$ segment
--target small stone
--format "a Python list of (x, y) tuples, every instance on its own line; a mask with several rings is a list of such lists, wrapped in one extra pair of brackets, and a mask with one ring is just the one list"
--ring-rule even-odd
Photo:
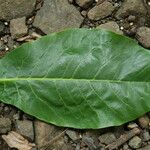
[(127, 129), (131, 129), (136, 128), (139, 126), (135, 123), (129, 123), (127, 127), (129, 128)]
[(140, 15), (146, 15), (146, 10), (143, 4), (143, 1), (141, 0), (125, 0), (123, 3), (122, 7), (120, 7), (120, 8), (117, 12), (115, 16), (116, 16), (117, 19), (119, 19), (127, 17), (127, 16), (136, 14), (137, 16)]
[(72, 130), (67, 130), (66, 133), (73, 141), (75, 141), (79, 139), (80, 139), (80, 138), (76, 132)]
[(8, 26), (8, 22), (4, 22), (4, 25), (7, 26)]
[[(150, 28), (146, 27), (141, 27), (137, 29), (136, 36), (137, 40), (146, 48), (150, 48)], [(145, 118), (141, 119), (143, 120), (142, 123), (144, 120), (144, 123), (143, 123), (142, 127), (144, 125), (145, 126), (148, 126), (146, 125), (145, 125), (144, 124), (146, 123), (147, 124), (149, 121), (148, 117), (147, 119)]]
[(71, 5), (74, 1), (75, 0), (68, 0), (68, 1)]
[(120, 30), (123, 30), (125, 28), (122, 26), (121, 25)]
[(135, 21), (136, 17), (133, 15), (131, 15), (128, 17), (128, 21), (131, 22)]
[(123, 34), (123, 33), (120, 29), (118, 24), (117, 23), (113, 21), (110, 21), (104, 24), (99, 25), (97, 28), (102, 28), (107, 29), (111, 31), (115, 32), (119, 34)]
[(5, 51), (8, 51), (10, 49), (7, 47), (6, 46)]
[(19, 38), (27, 34), (28, 30), (27, 25), (26, 27), (25, 20), (26, 19), (24, 16), (23, 18), (19, 18), (11, 20), (10, 23), (10, 30), (11, 34), (14, 39)]
[(13, 119), (16, 120), (18, 120), (20, 116), (19, 117), (19, 113), (17, 113), (13, 115)]
[(14, 1), (10, 0), (0, 0), (0, 19), (3, 20), (9, 20), (22, 17), (25, 16), (27, 16), (31, 14), (34, 9), (34, 8), (36, 1), (37, 0), (12, 0)]
[(14, 43), (14, 39), (13, 41), (12, 37), (8, 37), (7, 47), (8, 45), (9, 49), (13, 49)]
[(82, 139), (85, 144), (91, 149), (89, 150), (96, 150), (97, 148), (98, 147), (94, 144), (94, 140), (90, 137), (83, 137), (83, 139)]
[(69, 4), (68, 0), (45, 0), (44, 3), (43, 7), (38, 11), (33, 24), (35, 27), (40, 29), (46, 34), (50, 33), (55, 32), (61, 31), (67, 28), (80, 27), (81, 24), (83, 20), (83, 18), (80, 13), (74, 6)]
[(11, 129), (11, 120), (8, 118), (0, 118), (0, 134), (4, 134), (10, 131)]
[(147, 141), (150, 140), (150, 133), (147, 131), (146, 130), (143, 134), (143, 141)]
[(132, 22), (131, 21), (129, 25), (132, 26), (133, 26), (134, 23)]
[(150, 145), (146, 145), (146, 146), (139, 149), (137, 150), (150, 150)]
[(129, 147), (128, 144), (124, 144), (123, 146), (123, 150), (128, 150)]
[(129, 139), (129, 146), (134, 149), (140, 148), (142, 143), (142, 140), (137, 136), (133, 137), (130, 141)]
[(89, 10), (88, 14), (88, 18), (92, 20), (99, 20), (111, 15), (114, 10), (115, 10), (115, 6), (113, 6), (113, 4), (107, 1), (102, 2), (104, 3), (95, 6), (90, 10)]
[(34, 140), (34, 136), (33, 123), (32, 121), (24, 120), (23, 121), (17, 120), (15, 125), (16, 129), (17, 132), (24, 136), (29, 138), (33, 141)]
[(81, 11), (81, 15), (84, 17), (86, 17), (87, 13), (87, 11), (83, 11), (85, 10)]
[(80, 7), (84, 8), (88, 8), (94, 1), (95, 0), (75, 0), (75, 1)]
[(106, 144), (107, 145), (115, 141), (116, 139), (115, 135), (113, 133), (109, 132), (110, 133), (106, 133), (100, 136), (99, 137), (100, 142)]

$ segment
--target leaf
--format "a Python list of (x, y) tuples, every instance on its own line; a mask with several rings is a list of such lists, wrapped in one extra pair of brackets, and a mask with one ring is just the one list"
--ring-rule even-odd
[(2, 135), (2, 137), (6, 142), (9, 146), (11, 148), (17, 148), (19, 150), (31, 150), (34, 146), (35, 148), (35, 144), (31, 143), (30, 143), (24, 138), (19, 134), (17, 132), (11, 131), (7, 134), (9, 135)]
[(13, 105), (19, 108), (25, 112), (47, 122), (60, 126), (79, 128), (102, 128), (110, 126), (116, 126), (132, 120), (142, 115), (150, 110), (150, 52), (140, 46), (134, 41), (126, 37), (105, 30), (95, 29), (70, 29), (65, 31), (46, 36), (34, 42), (24, 44), (20, 47), (11, 52), (0, 60), (0, 100), (5, 103)]

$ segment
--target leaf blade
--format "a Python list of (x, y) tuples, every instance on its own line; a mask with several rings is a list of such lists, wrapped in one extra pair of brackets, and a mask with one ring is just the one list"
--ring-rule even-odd
[[(150, 98), (150, 76), (147, 75), (150, 73), (150, 52), (139, 46), (134, 41), (120, 35), (103, 30), (72, 29), (62, 32), (53, 34), (45, 37), (35, 42), (26, 44), (17, 49), (0, 60), (1, 65), (0, 80), (1, 101), (14, 105), (26, 112), (42, 120), (61, 126), (67, 126), (77, 128), (101, 128), (111, 126), (119, 125), (128, 121), (132, 120), (150, 110), (150, 103), (148, 99)], [(137, 102), (139, 106), (135, 106)]]

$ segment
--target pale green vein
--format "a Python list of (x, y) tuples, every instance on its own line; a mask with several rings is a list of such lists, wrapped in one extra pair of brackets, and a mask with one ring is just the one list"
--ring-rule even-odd
[(135, 81), (119, 80), (110, 80), (112, 79), (108, 80), (95, 79), (91, 79), (75, 78), (44, 78), (40, 77), (42, 78), (38, 77), (40, 78), (0, 78), (0, 82), (5, 82), (9, 81), (7, 82), (16, 81), (62, 81), (60, 80), (65, 81), (83, 81), (87, 82), (85, 81), (96, 82), (104, 82), (119, 83), (129, 83), (133, 82), (136, 83), (145, 83), (150, 84), (150, 81)]

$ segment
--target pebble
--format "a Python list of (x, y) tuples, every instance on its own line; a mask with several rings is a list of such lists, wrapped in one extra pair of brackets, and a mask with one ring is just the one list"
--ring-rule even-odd
[(41, 29), (45, 34), (51, 33), (53, 32), (57, 32), (63, 30), (67, 28), (80, 27), (81, 24), (83, 20), (83, 18), (80, 13), (74, 6), (69, 4), (68, 0), (45, 0), (44, 3), (43, 7), (38, 11), (36, 16), (35, 17), (33, 25), (37, 28)]
[(80, 7), (84, 8), (88, 8), (94, 1), (95, 0), (75, 0), (75, 1)]
[(16, 131), (22, 135), (26, 137), (27, 137), (33, 141), (34, 139), (34, 135), (33, 122), (31, 121), (26, 120), (20, 121), (21, 120), (16, 120), (15, 125)]
[(137, 16), (142, 15), (146, 15), (146, 12), (147, 14), (144, 4), (143, 6), (143, 1), (141, 0), (125, 0), (123, 4), (117, 12), (115, 16), (118, 20), (119, 19), (127, 17), (127, 16), (136, 14)]
[(74, 1), (75, 0), (68, 0), (68, 1), (71, 5)]
[[(150, 48), (150, 28), (146, 27), (143, 26), (143, 27), (138, 28), (136, 33), (136, 37), (139, 42), (146, 48)], [(138, 122), (142, 122), (144, 123), (140, 123), (142, 127), (143, 126), (147, 126), (147, 125), (149, 121), (150, 120), (146, 117), (147, 118), (140, 118), (141, 121)]]
[(142, 140), (137, 136), (133, 137), (130, 141), (129, 139), (129, 146), (134, 149), (140, 148), (142, 143)]
[(34, 8), (36, 1), (37, 0), (14, 0), (12, 3), (12, 0), (0, 0), (0, 19), (3, 20), (9, 20), (22, 17), (25, 16), (27, 16), (31, 14), (34, 9)]
[(8, 26), (8, 22), (4, 22), (4, 25), (7, 26)]
[(87, 11), (83, 11), (85, 10), (81, 11), (81, 15), (84, 17), (86, 17), (87, 13)]
[(112, 133), (111, 132), (103, 134), (100, 136), (99, 137), (100, 142), (106, 144), (107, 145), (115, 141), (116, 139), (115, 135)]
[(10, 49), (7, 47), (6, 46), (5, 51), (8, 51)]
[(80, 139), (80, 138), (77, 133), (78, 132), (76, 132), (72, 130), (67, 130), (66, 133), (73, 141), (77, 141), (76, 140)]
[(150, 133), (148, 131), (144, 131), (143, 134), (143, 141), (146, 141), (150, 140)]
[(97, 147), (94, 143), (94, 140), (90, 137), (85, 137), (82, 139), (85, 144), (91, 149), (89, 150), (93, 150), (97, 149)]
[(128, 150), (129, 147), (128, 144), (124, 144), (123, 146), (123, 150)]
[(115, 6), (113, 6), (113, 4), (107, 1), (102, 2), (104, 3), (95, 6), (90, 10), (89, 10), (88, 14), (88, 18), (92, 20), (99, 20), (111, 15), (114, 10), (115, 10)]
[(118, 24), (117, 23), (113, 21), (110, 21), (108, 22), (100, 25), (96, 28), (102, 28), (115, 32), (119, 34), (123, 34), (123, 33), (120, 29)]
[(121, 25), (120, 30), (123, 30), (125, 28), (122, 26)]
[(150, 145), (148, 145), (139, 149), (137, 150), (150, 150)]
[(131, 22), (135, 21), (136, 17), (133, 15), (131, 15), (128, 17), (128, 21)]
[(14, 45), (14, 39), (13, 41), (12, 37), (8, 37), (7, 47), (8, 45), (9, 49), (13, 49)]
[(23, 18), (19, 18), (11, 20), (10, 23), (10, 30), (12, 37), (12, 38), (17, 39), (15, 38), (19, 38), (27, 34), (28, 30), (28, 29), (25, 23), (26, 18), (24, 16)]
[(127, 127), (129, 128), (127, 129), (131, 129), (136, 128), (139, 126), (135, 123), (129, 123)]
[(13, 119), (16, 120), (18, 120), (20, 116), (20, 115), (17, 111), (17, 113), (13, 115)]
[(4, 134), (10, 131), (11, 129), (11, 120), (8, 118), (0, 118), (0, 134)]

